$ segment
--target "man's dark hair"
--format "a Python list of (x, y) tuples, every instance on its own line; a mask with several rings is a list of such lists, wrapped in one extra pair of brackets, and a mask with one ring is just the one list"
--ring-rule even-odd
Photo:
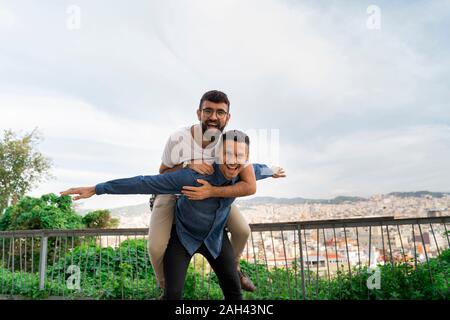
[(204, 101), (209, 101), (215, 103), (223, 103), (227, 104), (228, 108), (228, 112), (230, 107), (230, 103), (228, 98), (226, 94), (220, 91), (216, 90), (212, 90), (205, 93), (204, 94), (200, 100), (199, 109), (200, 110), (202, 109), (202, 105)]
[(230, 131), (226, 131), (222, 136), (223, 142), (227, 141), (245, 142), (248, 147), (250, 143), (250, 139), (248, 135), (241, 131), (237, 130), (228, 130)]

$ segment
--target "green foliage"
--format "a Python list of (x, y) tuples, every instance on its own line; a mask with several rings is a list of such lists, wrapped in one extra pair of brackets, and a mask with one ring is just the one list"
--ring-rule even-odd
[[(90, 298), (95, 299), (158, 299), (160, 294), (156, 288), (154, 273), (148, 260), (147, 241), (142, 239), (133, 239), (124, 241), (117, 247), (100, 247), (95, 238), (85, 238), (80, 245), (64, 255), (48, 268), (45, 292), (39, 291), (39, 283), (37, 274), (11, 272), (0, 266), (0, 276), (3, 282), (1, 294), (18, 294), (35, 299), (41, 299), (51, 296), (63, 296), (70, 299)], [(438, 257), (429, 259), (429, 263), (422, 263), (415, 266), (413, 260), (403, 263), (379, 265), (380, 289), (368, 289), (367, 280), (372, 274), (366, 267), (354, 268), (351, 273), (341, 271), (329, 281), (325, 278), (316, 277), (315, 273), (310, 271), (309, 276), (305, 273), (305, 298), (301, 284), (301, 275), (299, 265), (292, 264), (287, 270), (282, 266), (269, 270), (264, 263), (249, 263), (241, 260), (241, 269), (257, 284), (257, 292), (244, 294), (245, 299), (303, 299), (314, 300), (318, 299), (335, 300), (450, 300), (448, 281), (450, 277), (450, 249), (446, 249)], [(184, 290), (184, 299), (224, 299), (215, 273), (202, 272), (190, 265), (188, 269)], [(65, 272), (70, 264), (79, 266), (81, 273), (80, 290), (69, 290), (66, 285), (66, 281), (70, 275)]]
[(102, 229), (109, 228), (116, 228), (119, 224), (119, 219), (113, 218), (112, 219), (111, 214), (109, 210), (98, 210), (89, 213), (83, 217), (82, 221), (84, 225), (88, 228)]
[(39, 290), (39, 278), (37, 274), (26, 273), (22, 272), (12, 272), (0, 266), (0, 273), (2, 288), (0, 294), (9, 295), (18, 295), (34, 299), (45, 299), (48, 295), (44, 292)]
[(54, 265), (48, 268), (48, 274), (63, 272), (64, 268), (70, 265), (76, 265), (80, 267), (82, 272), (88, 277), (98, 277), (101, 275), (105, 277), (105, 281), (107, 272), (112, 272), (115, 274), (123, 274), (127, 277), (137, 277), (145, 278), (147, 273), (153, 273), (149, 260), (147, 251), (146, 240), (142, 239), (130, 240), (123, 241), (118, 248), (106, 247), (100, 247), (94, 238), (85, 238), (80, 246), (75, 247), (72, 252), (68, 252), (64, 257), (56, 261)]
[(70, 196), (58, 196), (54, 194), (48, 194), (37, 198), (25, 196), (16, 204), (7, 208), (4, 213), (0, 218), (0, 231), (13, 230), (28, 230), (51, 229), (64, 229), (103, 228), (114, 228), (118, 226), (119, 220), (111, 217), (109, 210), (99, 210), (91, 212), (83, 217), (73, 210), (73, 203)]
[(72, 208), (72, 202), (71, 198), (67, 196), (59, 197), (53, 194), (44, 195), (39, 198), (24, 197), (16, 204), (6, 209), (5, 213), (0, 219), (0, 230), (18, 230), (41, 229), (75, 229), (83, 227), (81, 216), (74, 212)]
[(48, 177), (51, 164), (50, 160), (42, 155), (37, 149), (37, 147), (41, 139), (36, 129), (19, 138), (13, 131), (9, 130), (4, 131), (3, 137), (0, 141), (0, 215), (7, 206), (16, 204), (20, 199), (38, 183)]
[(60, 281), (66, 278), (66, 270), (69, 265), (75, 265), (79, 267), (81, 272), (81, 287), (83, 290), (79, 294), (97, 299), (110, 299), (117, 298), (121, 299), (138, 298), (142, 299), (155, 298), (157, 294), (155, 288), (155, 280), (153, 270), (149, 261), (147, 250), (146, 240), (140, 239), (131, 239), (123, 241), (117, 248), (107, 247), (100, 247), (94, 238), (85, 238), (80, 245), (68, 253), (47, 269), (47, 279), (54, 279)]
[[(75, 265), (79, 267), (82, 275), (81, 280), (82, 292), (71, 292), (72, 295), (88, 296), (97, 299), (158, 299), (160, 294), (156, 288), (156, 280), (153, 269), (149, 261), (147, 240), (141, 239), (129, 239), (124, 241), (116, 248), (99, 246), (95, 239), (83, 239), (82, 244), (57, 261), (54, 265), (49, 267), (47, 273), (47, 278), (60, 283), (69, 265)], [(215, 274), (206, 274), (195, 271), (192, 265), (188, 268), (184, 290), (184, 299), (221, 299), (223, 296)], [(207, 276), (212, 278), (209, 285)]]
[[(348, 300), (394, 300), (398, 299), (413, 300), (431, 300), (450, 299), (449, 283), (450, 275), (450, 248), (440, 253), (440, 257), (429, 259), (429, 263), (419, 263), (416, 268), (412, 260), (405, 263), (377, 265), (380, 276), (380, 288), (368, 289), (367, 282), (372, 273), (367, 267), (354, 267), (351, 273), (341, 271), (329, 281), (325, 278), (316, 277), (315, 273), (310, 271), (309, 278), (305, 271), (305, 299)], [(247, 293), (245, 298), (254, 299), (303, 299), (303, 292), (301, 285), (300, 268), (295, 272), (295, 266), (287, 271), (283, 268), (272, 269), (267, 276), (258, 267), (259, 279), (257, 279), (254, 264), (247, 265), (245, 270), (257, 285), (258, 289), (255, 293)], [(271, 291), (267, 290), (266, 281), (272, 279)]]

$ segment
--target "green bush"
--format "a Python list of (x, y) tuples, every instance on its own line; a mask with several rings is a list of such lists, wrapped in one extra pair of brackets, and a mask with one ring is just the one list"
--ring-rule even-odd
[(109, 228), (116, 228), (119, 224), (119, 219), (113, 218), (112, 219), (111, 214), (109, 210), (98, 210), (89, 213), (82, 218), (82, 223), (88, 228), (102, 229)]
[(15, 205), (8, 207), (0, 219), (0, 230), (16, 230), (59, 229), (75, 229), (83, 227), (82, 221), (82, 217), (72, 210), (72, 199), (67, 196), (59, 197), (53, 194), (50, 194), (39, 197), (41, 198), (24, 197)]
[(119, 224), (119, 220), (111, 217), (110, 211), (106, 210), (99, 210), (90, 212), (83, 217), (74, 211), (71, 196), (58, 196), (54, 194), (48, 194), (37, 198), (26, 196), (20, 199), (18, 203), (7, 208), (4, 214), (0, 216), (0, 231), (17, 230), (65, 229), (73, 229), (94, 228), (92, 229), (116, 228)]
[[(47, 275), (46, 288), (44, 292), (39, 291), (39, 280), (37, 274), (14, 272), (0, 268), (0, 275), (2, 279), (2, 294), (16, 294), (42, 300), (50, 295), (63, 296), (74, 299), (82, 298), (103, 299), (158, 299), (160, 294), (156, 287), (154, 273), (148, 260), (146, 240), (140, 239), (123, 241), (118, 248), (100, 248), (92, 238), (72, 250), (48, 268)], [(348, 300), (450, 300), (448, 281), (450, 277), (450, 249), (446, 249), (438, 257), (429, 259), (429, 263), (422, 263), (415, 266), (413, 260), (405, 263), (378, 265), (380, 277), (380, 288), (369, 290), (366, 284), (372, 273), (365, 267), (353, 268), (351, 273), (341, 271), (329, 281), (325, 278), (317, 277), (311, 270), (308, 278), (305, 271), (305, 299)], [(246, 299), (303, 299), (303, 293), (299, 266), (293, 265), (286, 269), (281, 267), (268, 270), (265, 264), (241, 261), (241, 269), (257, 284), (257, 292), (244, 294)], [(201, 272), (191, 264), (188, 269), (184, 290), (184, 299), (224, 299), (215, 273)], [(69, 290), (65, 284), (69, 274), (65, 273), (70, 264), (78, 265), (81, 270), (81, 290)]]

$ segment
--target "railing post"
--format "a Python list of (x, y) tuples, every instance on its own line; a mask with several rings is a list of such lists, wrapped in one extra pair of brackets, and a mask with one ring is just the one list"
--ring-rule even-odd
[(39, 289), (44, 291), (45, 287), (45, 281), (47, 265), (47, 260), (48, 242), (48, 238), (44, 233), (41, 237), (40, 257), (39, 272)]
[(306, 300), (305, 280), (304, 265), (303, 250), (301, 236), (301, 231), (300, 224), (297, 225), (299, 244), (300, 257), (301, 265), (300, 263), (301, 271), (301, 275), (302, 293), (303, 299)]

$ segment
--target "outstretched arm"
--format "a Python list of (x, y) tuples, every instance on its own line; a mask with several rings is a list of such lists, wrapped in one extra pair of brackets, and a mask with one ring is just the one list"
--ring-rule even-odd
[(139, 176), (131, 178), (119, 179), (97, 184), (96, 186), (76, 188), (72, 188), (60, 193), (62, 195), (77, 195), (73, 200), (77, 200), (91, 197), (95, 194), (99, 195), (104, 194), (175, 194), (180, 193), (182, 186), (186, 184), (195, 184), (195, 180), (191, 170), (181, 170), (165, 174), (149, 176)]

